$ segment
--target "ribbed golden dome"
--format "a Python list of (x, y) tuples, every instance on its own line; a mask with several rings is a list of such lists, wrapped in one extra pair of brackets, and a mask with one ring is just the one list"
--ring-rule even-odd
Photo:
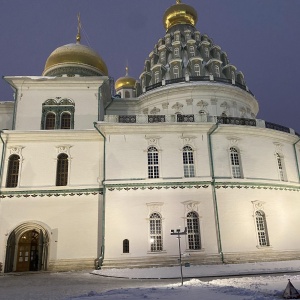
[(86, 66), (89, 68), (93, 69), (98, 73), (104, 75), (108, 75), (107, 67), (105, 63), (101, 57), (92, 49), (77, 42), (76, 44), (74, 43), (65, 45), (58, 48), (51, 53), (46, 62), (44, 70), (42, 75), (47, 75), (48, 71), (52, 70), (56, 68), (65, 67), (72, 65), (73, 66)]
[(163, 19), (164, 26), (167, 32), (169, 28), (170, 28), (175, 25), (182, 24), (188, 24), (194, 26), (196, 25), (198, 19), (196, 10), (192, 7), (186, 4), (182, 3), (181, 4), (181, 0), (176, 0), (176, 4), (168, 8), (165, 13)]
[(124, 77), (120, 77), (120, 78), (116, 80), (115, 84), (115, 88), (117, 92), (118, 91), (122, 88), (135, 88), (136, 79), (133, 78), (128, 75), (128, 67), (126, 67), (126, 75)]

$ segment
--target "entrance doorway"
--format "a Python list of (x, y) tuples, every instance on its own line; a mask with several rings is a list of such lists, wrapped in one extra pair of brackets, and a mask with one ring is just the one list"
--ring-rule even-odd
[(49, 241), (49, 236), (47, 231), (43, 227), (36, 223), (27, 223), (19, 226), (14, 230), (10, 234), (7, 241), (6, 253), (5, 266), (4, 272), (11, 272), (15, 271), (19, 272), (34, 271), (47, 270), (48, 251)]
[(38, 269), (39, 255), (38, 243), (39, 239), (39, 233), (35, 230), (31, 230), (26, 232), (20, 237), (18, 245), (16, 272), (33, 271), (37, 271)]

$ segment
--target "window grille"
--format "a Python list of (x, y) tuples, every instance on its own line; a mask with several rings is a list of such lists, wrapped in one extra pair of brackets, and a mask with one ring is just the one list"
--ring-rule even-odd
[(129, 240), (128, 239), (124, 239), (123, 242), (123, 253), (129, 253)]
[(237, 149), (233, 147), (231, 147), (230, 150), (230, 157), (231, 161), (232, 175), (234, 178), (242, 178), (240, 162), (239, 153)]
[(6, 187), (10, 188), (13, 187), (17, 187), (18, 184), (19, 172), (20, 157), (19, 156), (14, 154), (9, 157), (8, 163), (8, 167), (6, 183)]
[(175, 48), (174, 51), (174, 57), (179, 57), (179, 48)]
[(204, 48), (205, 56), (207, 58), (209, 58), (209, 49), (208, 48)]
[(183, 161), (184, 173), (184, 177), (193, 177), (195, 176), (194, 165), (194, 159), (193, 150), (191, 147), (187, 146), (186, 145), (183, 149)]
[(190, 56), (193, 57), (195, 56), (195, 50), (194, 46), (190, 46), (189, 48), (190, 52)]
[(220, 69), (218, 65), (215, 65), (214, 67), (215, 71), (215, 75), (218, 77), (220, 77)]
[(158, 150), (154, 147), (150, 147), (148, 150), (148, 178), (159, 178), (159, 172), (158, 155)]
[(173, 69), (174, 80), (175, 78), (179, 78), (179, 70), (178, 66), (175, 66)]
[(71, 115), (68, 113), (62, 113), (61, 118), (61, 129), (71, 129)]
[(56, 182), (56, 186), (66, 186), (68, 182), (68, 155), (63, 153), (59, 155), (58, 154), (57, 163)]
[(157, 213), (152, 213), (150, 216), (150, 243), (151, 247), (150, 248), (151, 252), (162, 251), (163, 247), (162, 238), (162, 223), (161, 216)]
[(282, 157), (277, 153), (276, 156), (277, 160), (277, 164), (279, 173), (279, 177), (281, 181), (285, 181), (285, 178), (284, 165)]
[(158, 83), (160, 80), (159, 71), (156, 71), (155, 74), (155, 83)]
[(130, 98), (130, 94), (129, 91), (125, 91), (125, 98)]
[(258, 237), (258, 241), (260, 246), (269, 246), (266, 223), (265, 214), (261, 211), (257, 211), (255, 215), (256, 217), (256, 224)]
[(187, 215), (187, 227), (188, 245), (189, 249), (194, 250), (196, 250), (201, 249), (200, 232), (199, 222), (199, 218), (196, 212), (189, 212)]
[(201, 75), (200, 72), (200, 65), (199, 64), (195, 64), (194, 67), (195, 76), (200, 76)]
[(45, 125), (45, 129), (47, 130), (51, 130), (55, 129), (56, 117), (57, 116), (53, 113), (48, 113), (46, 116)]

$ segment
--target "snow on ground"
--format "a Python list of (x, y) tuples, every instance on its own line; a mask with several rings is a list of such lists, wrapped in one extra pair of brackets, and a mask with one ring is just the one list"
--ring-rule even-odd
[[(282, 299), (282, 295), (289, 278), (296, 288), (300, 288), (300, 275), (295, 275), (289, 274), (278, 276), (262, 276), (244, 277), (224, 279), (217, 279), (205, 282), (198, 279), (185, 279), (183, 287), (180, 283), (164, 286), (166, 287), (156, 287), (144, 289), (139, 288), (131, 289), (118, 289), (98, 294), (91, 291), (89, 294), (70, 299), (102, 300), (111, 299), (127, 299), (134, 300), (141, 299), (190, 300), (209, 299), (236, 300), (241, 299), (248, 300), (253, 299), (257, 300), (276, 299)], [(222, 265), (205, 265), (199, 266), (183, 267), (183, 274), (185, 278), (212, 276), (220, 276), (249, 274), (262, 274), (288, 272), (300, 272), (300, 261), (286, 261), (284, 262), (257, 263)], [(98, 270), (92, 273), (104, 276), (135, 278), (177, 278), (180, 274), (180, 267), (169, 267), (167, 268), (127, 269), (116, 269)]]
[(282, 299), (282, 294), (290, 278), (294, 285), (300, 287), (300, 276), (288, 276), (287, 275), (276, 277), (272, 276), (262, 277), (251, 277), (228, 279), (221, 279), (204, 282), (198, 279), (192, 279), (185, 281), (183, 287), (179, 284), (168, 285), (164, 287), (126, 289), (118, 289), (98, 294), (92, 291), (87, 294), (77, 297), (69, 298), (67, 299), (94, 300), (118, 300), (122, 299), (135, 300), (145, 299), (150, 300), (154, 299), (175, 300), (196, 300), (203, 299), (208, 300), (212, 299), (217, 300), (257, 300)]
[[(183, 276), (188, 278), (199, 277), (238, 275), (258, 274), (262, 274), (286, 272), (300, 272), (300, 260), (295, 261), (262, 262), (257, 263), (235, 264), (213, 265), (199, 265), (187, 267), (183, 267)], [(180, 269), (179, 267), (148, 268), (132, 269), (112, 269), (96, 270), (92, 272), (95, 274), (106, 276), (132, 278), (176, 278), (180, 277)]]
[[(258, 300), (281, 299), (289, 278), (298, 291), (300, 287), (300, 261), (286, 261), (281, 262), (222, 265), (203, 265), (187, 267), (183, 267), (184, 283), (181, 287), (179, 266), (167, 268), (125, 269), (116, 269), (98, 270), (91, 273), (85, 272), (65, 272), (59, 273), (11, 274), (0, 276), (0, 300), (44, 300), (48, 299), (53, 300), (61, 299), (66, 300), (152, 300), (156, 299), (169, 300), (212, 300)], [(113, 277), (138, 278), (176, 278), (163, 280), (151, 279), (122, 279)], [(203, 278), (209, 276), (224, 277), (223, 279), (215, 278)], [(225, 278), (230, 275), (237, 275), (238, 277)], [(278, 276), (270, 273), (280, 273)]]

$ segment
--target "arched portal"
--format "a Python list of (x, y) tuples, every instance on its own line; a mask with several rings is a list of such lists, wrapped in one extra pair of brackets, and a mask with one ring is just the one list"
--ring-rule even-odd
[(5, 268), (4, 272), (11, 272), (15, 271), (19, 272), (34, 271), (47, 270), (48, 253), (49, 241), (49, 236), (47, 231), (40, 225), (36, 223), (26, 223), (20, 225), (11, 232), (7, 241), (6, 253)]

